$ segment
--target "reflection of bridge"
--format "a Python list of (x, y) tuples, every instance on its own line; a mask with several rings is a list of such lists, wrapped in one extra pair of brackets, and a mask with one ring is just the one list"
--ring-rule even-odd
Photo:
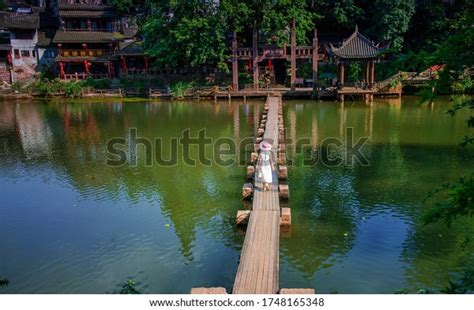
[[(275, 167), (272, 164), (273, 180), (269, 190), (264, 191), (262, 182), (254, 174), (261, 168), (258, 160), (259, 144), (254, 145), (256, 153), (252, 153), (251, 160), (252, 165), (247, 167), (247, 177), (255, 180), (254, 185), (250, 184), (244, 185), (243, 192), (248, 191), (244, 196), (253, 195), (252, 207), (251, 211), (238, 211), (237, 216), (237, 224), (248, 223), (246, 234), (236, 275), (232, 293), (237, 294), (314, 294), (314, 289), (279, 289), (279, 268), (280, 226), (291, 226), (291, 213), (289, 208), (280, 208), (280, 196), (283, 200), (288, 198), (288, 185), (279, 183), (279, 179), (287, 179), (287, 169), (285, 165), (286, 155), (286, 148), (284, 136), (283, 113), (281, 97), (269, 96), (265, 105), (256, 140), (257, 144), (263, 140), (270, 142), (272, 146), (272, 158), (276, 159)], [(193, 288), (191, 293), (198, 294), (213, 294), (226, 293), (225, 288)]]

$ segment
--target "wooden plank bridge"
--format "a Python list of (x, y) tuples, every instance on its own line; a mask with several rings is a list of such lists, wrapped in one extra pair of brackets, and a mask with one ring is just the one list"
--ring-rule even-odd
[[(279, 248), (280, 226), (280, 209), (278, 183), (278, 175), (274, 170), (273, 183), (268, 191), (263, 191), (261, 183), (256, 180), (255, 185), (252, 209), (242, 250), (240, 261), (233, 288), (233, 294), (276, 294), (279, 290)], [(264, 135), (263, 138), (272, 144), (273, 158), (277, 158), (278, 153), (279, 133), (279, 110), (281, 102), (281, 98), (277, 97), (269, 97), (267, 100), (268, 109)], [(256, 170), (260, 169), (257, 164)]]
[[(256, 135), (255, 151), (250, 158), (251, 165), (247, 167), (247, 178), (254, 180), (254, 184), (248, 182), (244, 185), (242, 195), (247, 199), (253, 194), (251, 210), (239, 211), (237, 215), (237, 224), (247, 224), (247, 229), (232, 291), (233, 294), (315, 294), (314, 289), (279, 289), (279, 264), (280, 226), (291, 226), (291, 212), (289, 208), (281, 208), (280, 199), (288, 199), (288, 185), (284, 183), (287, 177), (286, 156), (286, 148), (284, 134), (282, 100), (281, 96), (276, 96), (269, 93)], [(269, 190), (263, 191), (263, 184), (255, 177), (255, 171), (259, 171), (258, 160), (259, 144), (263, 139), (272, 144), (271, 152), (276, 166), (273, 170), (273, 180)], [(207, 288), (201, 287), (191, 289), (191, 294), (227, 294), (226, 289), (222, 287)]]

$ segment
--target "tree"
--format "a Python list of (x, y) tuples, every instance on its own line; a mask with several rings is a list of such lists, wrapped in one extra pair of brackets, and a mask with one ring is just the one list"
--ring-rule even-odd
[(373, 25), (369, 31), (374, 37), (376, 39), (390, 43), (392, 48), (399, 51), (402, 47), (404, 38), (403, 37), (409, 28), (412, 16), (415, 12), (415, 0), (376, 0), (373, 7), (372, 22)]
[(189, 1), (177, 0), (154, 0), (149, 2), (150, 10), (150, 15), (143, 25), (144, 44), (147, 54), (156, 58), (158, 64), (167, 65), (174, 67), (181, 66), (197, 67), (210, 64), (218, 65), (222, 68), (226, 68), (226, 51), (224, 29), (220, 17), (219, 6), (213, 1), (205, 1), (193, 0)]
[(275, 43), (281, 46), (290, 43), (290, 26), (294, 18), (296, 23), (297, 43), (303, 45), (308, 44), (307, 36), (306, 34), (315, 28), (316, 20), (320, 18), (320, 16), (314, 12), (310, 2), (290, 0), (282, 0), (276, 2), (268, 11), (263, 12), (262, 29), (267, 35), (267, 41), (270, 43)]

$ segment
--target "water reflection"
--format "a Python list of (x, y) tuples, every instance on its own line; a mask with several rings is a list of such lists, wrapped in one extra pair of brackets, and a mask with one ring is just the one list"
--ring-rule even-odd
[[(177, 166), (168, 168), (156, 165), (145, 167), (143, 149), (137, 148), (138, 165), (115, 168), (106, 165), (106, 142), (113, 137), (125, 137), (129, 128), (137, 128), (140, 136), (152, 139), (157, 136), (164, 139), (163, 145), (172, 138), (179, 137), (185, 128), (189, 128), (194, 136), (203, 127), (212, 138), (225, 137), (237, 139), (253, 136), (255, 116), (253, 112), (261, 108), (260, 103), (213, 104), (204, 102), (194, 103), (55, 103), (46, 104), (30, 103), (0, 103), (2, 152), (0, 159), (0, 179), (2, 198), (0, 232), (7, 240), (0, 241), (0, 272), (12, 280), (12, 285), (4, 292), (107, 292), (129, 277), (135, 277), (147, 292), (188, 292), (192, 286), (231, 286), (242, 240), (231, 223), (236, 210), (240, 208), (239, 186), (242, 182), (242, 169), (236, 166), (191, 167), (179, 162)], [(36, 249), (35, 262), (30, 262), (31, 248)], [(197, 150), (191, 149), (191, 157), (197, 157)], [(21, 193), (27, 189), (29, 196), (23, 198)], [(25, 216), (36, 221), (23, 220)]]
[[(240, 191), (245, 169), (237, 166), (188, 167), (181, 160), (175, 167), (144, 166), (144, 148), (136, 148), (137, 166), (111, 167), (106, 165), (106, 142), (113, 137), (126, 137), (129, 128), (137, 128), (139, 135), (150, 139), (161, 137), (165, 147), (187, 127), (194, 135), (203, 127), (212, 138), (227, 137), (237, 140), (253, 137), (259, 125), (261, 102), (210, 103), (206, 102), (87, 103), (81, 102), (22, 103), (0, 102), (0, 235), (0, 276), (10, 279), (10, 286), (0, 291), (11, 293), (92, 293), (116, 291), (128, 277), (134, 279), (142, 291), (150, 293), (187, 293), (192, 286), (224, 286), (231, 289), (244, 235), (234, 227), (235, 211), (241, 208)], [(463, 115), (453, 118), (445, 114), (448, 102), (441, 101), (431, 107), (421, 106), (408, 97), (401, 101), (338, 104), (298, 101), (285, 103), (285, 120), (289, 139), (309, 138), (310, 146), (297, 156), (296, 144), (288, 145), (288, 154), (294, 165), (289, 170), (293, 219), (292, 234), (281, 240), (281, 287), (314, 287), (320, 292), (362, 292), (391, 293), (401, 288), (442, 288), (449, 278), (467, 266), (473, 266), (473, 245), (460, 249), (464, 236), (474, 237), (473, 221), (461, 220), (449, 231), (442, 224), (422, 227), (419, 217), (424, 207), (421, 202), (433, 187), (474, 170), (472, 151), (456, 147), (468, 131)], [(302, 166), (302, 158), (323, 147), (327, 137), (346, 138), (348, 126), (353, 128), (354, 138), (371, 137), (362, 151), (371, 163), (367, 168), (357, 163), (352, 167)], [(164, 147), (163, 154), (166, 159), (170, 154), (170, 148)], [(197, 157), (197, 149), (191, 148), (191, 157)], [(249, 157), (248, 151), (242, 150), (244, 159)]]
[(474, 267), (474, 248), (472, 244), (462, 251), (458, 248), (466, 236), (474, 237), (473, 221), (464, 219), (451, 229), (441, 224), (423, 228), (420, 222), (420, 215), (424, 207), (422, 202), (428, 192), (443, 182), (452, 181), (474, 170), (472, 151), (460, 148), (458, 144), (468, 132), (465, 122), (466, 114), (453, 118), (445, 114), (450, 103), (441, 101), (434, 106), (420, 106), (415, 99), (406, 98), (402, 101), (383, 101), (372, 104), (356, 103), (337, 104), (333, 103), (304, 104), (288, 102), (286, 106), (286, 122), (291, 137), (310, 137), (313, 146), (329, 137), (345, 138), (346, 128), (352, 127), (356, 139), (365, 136), (371, 137), (363, 150), (371, 165), (367, 167), (357, 164), (353, 167), (328, 167), (321, 164), (311, 167), (303, 167), (301, 156), (309, 156), (309, 151), (295, 155), (295, 148), (290, 146), (290, 156), (295, 165), (290, 168), (291, 199), (289, 203), (293, 213), (293, 223), (291, 239), (282, 239), (282, 287), (314, 287), (320, 292), (367, 292), (392, 293), (403, 287), (413, 291), (420, 288), (442, 288), (447, 285), (447, 280), (469, 266)]

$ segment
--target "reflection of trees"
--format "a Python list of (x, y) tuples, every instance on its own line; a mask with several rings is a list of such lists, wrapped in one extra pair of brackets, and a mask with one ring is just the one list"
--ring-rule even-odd
[[(212, 238), (219, 240), (232, 247), (240, 247), (239, 238), (233, 231), (234, 227), (229, 221), (240, 207), (240, 195), (239, 191), (243, 178), (243, 170), (237, 167), (207, 166), (198, 165), (191, 167), (184, 164), (182, 157), (178, 157), (178, 165), (173, 167), (162, 167), (155, 164), (150, 167), (144, 165), (144, 147), (138, 146), (138, 163), (136, 167), (126, 166), (118, 168), (106, 166), (106, 142), (113, 137), (126, 137), (128, 128), (138, 128), (138, 135), (152, 140), (158, 137), (163, 139), (164, 154), (170, 155), (170, 139), (180, 137), (182, 130), (189, 128), (195, 137), (201, 128), (206, 128), (207, 135), (214, 139), (222, 137), (241, 137), (252, 136), (253, 129), (249, 126), (253, 119), (253, 103), (245, 104), (214, 104), (202, 102), (196, 103), (164, 103), (128, 104), (116, 103), (112, 104), (92, 103), (51, 103), (47, 105), (32, 105), (42, 117), (52, 134), (53, 157), (50, 159), (56, 169), (60, 170), (78, 191), (85, 196), (93, 196), (98, 203), (103, 199), (113, 200), (121, 204), (129, 204), (130, 208), (140, 199), (145, 198), (152, 205), (160, 205), (162, 213), (168, 217), (180, 241), (182, 254), (189, 259), (193, 258), (192, 249), (195, 245), (197, 228), (205, 230)], [(191, 147), (191, 158), (197, 158), (198, 152), (197, 148)], [(211, 146), (205, 152), (211, 156)]]
[[(302, 167), (302, 159), (310, 156), (311, 148), (307, 148), (304, 153), (292, 158), (296, 164), (290, 171), (290, 177), (291, 195), (290, 204), (293, 220), (291, 239), (281, 241), (281, 253), (300, 271), (310, 277), (319, 269), (333, 263), (331, 259), (336, 255), (345, 253), (351, 246), (353, 240), (355, 225), (353, 216), (357, 202), (356, 195), (352, 187), (353, 179), (343, 168), (323, 169), (318, 165), (313, 167)], [(318, 144), (320, 138), (327, 137), (327, 123), (330, 116), (334, 115), (332, 110), (319, 106), (316, 114), (311, 105), (306, 105), (300, 110), (295, 110), (295, 106), (290, 104), (287, 108), (287, 115), (286, 122), (291, 136), (299, 138), (309, 138), (313, 147)]]
[[(319, 103), (315, 105), (306, 105), (300, 110), (295, 109), (295, 105), (287, 103), (286, 123), (289, 133), (299, 138), (314, 136), (314, 127), (317, 122), (318, 143), (328, 137), (340, 137), (345, 134), (341, 127), (354, 127), (355, 140), (362, 136), (371, 135), (364, 151), (370, 162), (369, 168), (357, 165), (353, 168), (336, 167), (330, 168), (320, 165), (310, 168), (301, 167), (303, 160), (296, 158), (296, 166), (290, 169), (291, 201), (293, 216), (292, 239), (282, 241), (282, 250), (286, 258), (308, 277), (320, 268), (329, 266), (352, 246), (351, 235), (361, 217), (373, 212), (389, 212), (409, 223), (413, 231), (406, 241), (401, 259), (409, 266), (406, 272), (411, 283), (420, 287), (429, 287), (430, 278), (445, 284), (449, 272), (455, 270), (464, 264), (472, 264), (472, 248), (459, 252), (458, 248), (461, 241), (459, 233), (463, 231), (474, 237), (472, 227), (465, 223), (452, 232), (447, 232), (444, 226), (422, 228), (418, 222), (423, 200), (428, 192), (442, 181), (454, 180), (461, 171), (465, 171), (467, 161), (472, 161), (472, 152), (459, 149), (453, 151), (453, 143), (461, 140), (466, 130), (462, 117), (444, 122), (445, 107), (439, 106), (425, 112), (422, 107), (408, 100), (405, 105), (398, 103), (376, 103), (370, 107), (359, 104), (347, 104), (343, 107), (329, 103)], [(436, 270), (440, 270), (440, 276), (432, 276)], [(348, 238), (342, 238), (345, 232), (349, 233)], [(435, 264), (444, 265), (437, 269)], [(316, 110), (316, 123), (313, 117)]]

